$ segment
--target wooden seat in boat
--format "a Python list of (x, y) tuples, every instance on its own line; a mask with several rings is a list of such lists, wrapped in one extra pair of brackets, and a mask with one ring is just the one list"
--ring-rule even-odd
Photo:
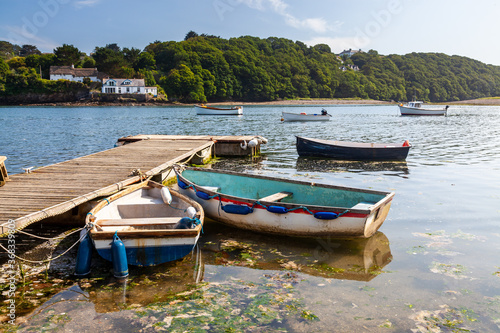
[(274, 202), (279, 201), (289, 196), (292, 196), (293, 194), (294, 193), (290, 192), (282, 191), (284, 192), (280, 192), (264, 197), (259, 200), (261, 201)]
[(176, 224), (183, 217), (161, 217), (157, 218), (139, 218), (117, 219), (102, 219), (97, 221), (97, 225), (102, 226), (131, 226), (138, 225), (136, 226), (153, 225), (161, 225)]

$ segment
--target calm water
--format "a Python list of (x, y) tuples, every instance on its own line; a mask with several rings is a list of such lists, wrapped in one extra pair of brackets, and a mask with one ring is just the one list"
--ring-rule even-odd
[[(27, 329), (58, 324), (68, 330), (99, 329), (103, 331), (128, 328), (147, 331), (167, 329), (223, 331), (228, 328), (255, 331), (283, 330), (299, 332), (314, 331), (427, 332), (468, 330), (478, 332), (495, 332), (500, 331), (500, 178), (500, 107), (451, 106), (447, 117), (400, 117), (396, 106), (326, 106), (333, 119), (327, 123), (280, 123), (281, 111), (318, 112), (322, 106), (305, 107), (245, 106), (242, 117), (224, 117), (196, 116), (192, 107), (126, 107), (74, 108), (30, 107), (0, 108), (0, 155), (6, 155), (8, 173), (22, 172), (22, 167), (39, 167), (111, 148), (119, 137), (140, 134), (213, 135), (262, 135), (270, 141), (262, 147), (262, 157), (258, 159), (225, 159), (213, 167), (357, 187), (395, 191), (396, 195), (388, 217), (375, 238), (363, 241), (309, 240), (285, 239), (243, 232), (213, 223), (207, 223), (198, 251), (182, 262), (145, 270), (133, 270), (128, 287), (116, 286), (108, 278), (99, 282), (79, 283), (54, 296), (36, 310), (26, 325)], [(295, 135), (337, 140), (371, 142), (402, 142), (407, 139), (414, 145), (405, 163), (340, 163), (334, 161), (298, 158), (295, 148)], [(54, 322), (55, 314), (64, 316)], [(171, 300), (181, 292), (181, 299)]]

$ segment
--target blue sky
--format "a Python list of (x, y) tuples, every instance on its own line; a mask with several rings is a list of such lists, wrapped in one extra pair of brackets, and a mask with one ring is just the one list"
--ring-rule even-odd
[(43, 52), (51, 52), (63, 43), (72, 44), (88, 54), (97, 46), (115, 43), (122, 47), (134, 47), (142, 49), (152, 41), (181, 41), (189, 30), (227, 38), (249, 35), (264, 38), (272, 36), (298, 40), (310, 45), (326, 42), (336, 54), (347, 48), (367, 50), (373, 49), (382, 54), (404, 54), (412, 52), (438, 52), (469, 57), (489, 64), (500, 65), (500, 44), (496, 35), (500, 30), (500, 1), (496, 0), (376, 0), (356, 0), (352, 1), (324, 0), (147, 0), (140, 1), (121, 0), (0, 0), (0, 39), (21, 45), (34, 44)]

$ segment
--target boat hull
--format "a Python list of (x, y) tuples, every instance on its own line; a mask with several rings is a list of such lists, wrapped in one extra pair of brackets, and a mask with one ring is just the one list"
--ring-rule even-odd
[(243, 107), (239, 106), (240, 107), (235, 107), (224, 109), (226, 108), (219, 108), (195, 105), (195, 110), (197, 115), (242, 115), (243, 113)]
[[(127, 262), (129, 265), (144, 266), (151, 266), (180, 259), (192, 252), (198, 240), (199, 235), (182, 239), (142, 238), (126, 237), (122, 236), (121, 239), (126, 249)], [(109, 239), (93, 239), (94, 246), (101, 257), (112, 262), (111, 248)]]
[(282, 112), (282, 119), (284, 122), (301, 121), (329, 121), (331, 117), (330, 115), (312, 114), (301, 114), (286, 112)]
[(447, 114), (447, 110), (446, 108), (442, 109), (433, 109), (415, 108), (403, 106), (399, 106), (400, 111), (401, 115), (406, 116), (412, 115), (433, 116), (443, 116)]
[[(161, 190), (164, 186), (151, 181), (134, 185), (108, 198), (93, 208), (87, 216), (86, 223), (91, 226), (90, 233), (93, 244), (100, 256), (112, 262), (111, 245), (115, 231), (125, 247), (127, 264), (139, 266), (150, 266), (180, 259), (190, 253), (196, 245), (203, 225), (204, 215), (202, 207), (196, 202), (174, 191), (169, 191), (172, 199), (171, 204), (165, 203), (162, 197)], [(193, 228), (179, 229), (178, 222), (189, 215), (186, 211), (188, 207), (192, 207), (196, 212), (196, 224)]]
[(323, 140), (306, 138), (297, 136), (296, 147), (299, 156), (304, 157), (320, 157), (351, 161), (402, 161), (406, 160), (411, 145), (403, 146), (403, 144), (393, 143), (381, 144), (334, 141)]
[[(297, 181), (285, 180), (275, 178), (251, 175), (243, 175), (230, 172), (208, 171), (195, 168), (188, 172), (188, 177), (184, 177), (182, 172), (177, 171), (179, 191), (199, 203), (203, 208), (206, 215), (213, 219), (238, 228), (271, 234), (305, 237), (370, 237), (379, 229), (388, 214), (394, 192), (383, 192), (355, 189)], [(298, 197), (298, 201), (307, 200), (300, 198), (317, 195), (325, 197), (328, 192), (332, 198), (337, 195), (346, 197), (350, 191), (356, 197), (348, 207), (324, 206), (306, 202), (300, 203), (285, 202), (286, 198), (280, 202), (268, 201), (264, 198), (258, 199), (252, 199), (225, 194), (223, 189), (216, 192), (205, 185), (201, 186), (190, 180), (192, 172), (204, 172), (211, 177), (204, 177), (218, 183), (210, 184), (217, 187), (221, 184), (233, 184), (244, 187), (256, 187), (269, 192), (278, 191), (273, 188), (281, 188)], [(227, 212), (226, 206), (237, 207), (247, 207), (251, 212), (246, 214)], [(316, 214), (337, 214), (336, 218), (328, 219), (318, 218)], [(221, 174), (228, 174), (230, 179), (225, 179)], [(285, 209), (286, 213), (275, 212)], [(314, 188), (320, 188), (315, 195)], [(199, 192), (205, 193), (201, 198)]]

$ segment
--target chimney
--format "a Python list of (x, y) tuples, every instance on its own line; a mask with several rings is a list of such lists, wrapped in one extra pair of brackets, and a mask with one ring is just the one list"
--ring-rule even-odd
[(71, 67), (72, 68), (74, 69), (74, 64), (72, 64)]

